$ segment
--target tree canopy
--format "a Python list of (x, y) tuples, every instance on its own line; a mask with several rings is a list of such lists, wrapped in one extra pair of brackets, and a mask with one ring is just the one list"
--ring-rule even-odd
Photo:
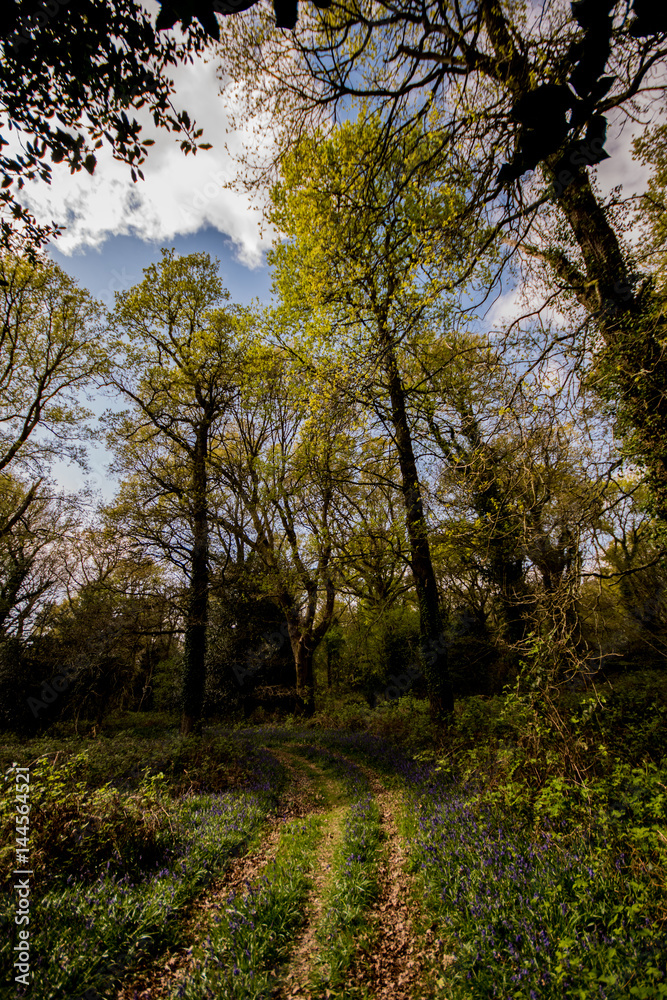
[[(502, 237), (505, 256), (524, 269), (542, 261), (563, 300), (575, 303), (578, 332), (593, 331), (602, 339), (593, 355), (583, 347), (593, 377), (616, 411), (619, 431), (626, 435), (628, 451), (647, 466), (654, 510), (664, 513), (667, 494), (665, 443), (667, 439), (662, 300), (652, 284), (652, 275), (638, 270), (620, 224), (594, 186), (595, 166), (608, 155), (604, 149), (609, 121), (658, 114), (665, 94), (661, 69), (667, 52), (665, 15), (641, 3), (635, 7), (599, 0), (549, 0), (537, 18), (528, 4), (508, 5), (496, 0), (482, 0), (466, 7), (417, 1), (396, 8), (383, 0), (378, 4), (335, 3), (325, 12), (311, 12), (303, 29), (290, 38), (271, 36), (260, 13), (224, 34), (227, 70), (247, 84), (247, 107), (273, 114), (280, 137), (273, 163), (255, 165), (249, 150), (243, 176), (249, 184), (264, 184), (302, 134), (349, 112), (350, 106), (376, 109), (382, 123), (382, 136), (369, 157), (368, 182), (391, 148), (400, 149), (406, 129), (418, 121), (430, 137), (423, 156), (430, 159), (435, 145), (451, 169), (467, 174), (469, 191), (460, 222), (485, 220)], [(475, 252), (471, 243), (468, 264), (475, 268)], [(408, 189), (412, 177), (406, 172), (402, 183)]]

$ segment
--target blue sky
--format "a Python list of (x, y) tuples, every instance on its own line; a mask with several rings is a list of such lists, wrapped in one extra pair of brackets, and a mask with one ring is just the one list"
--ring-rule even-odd
[(143, 279), (142, 269), (159, 261), (161, 246), (174, 247), (179, 255), (205, 251), (220, 261), (220, 271), (223, 282), (231, 294), (233, 302), (249, 305), (254, 298), (266, 303), (270, 301), (270, 272), (264, 261), (252, 268), (238, 259), (238, 253), (230, 237), (208, 225), (194, 233), (175, 236), (168, 240), (154, 242), (128, 235), (112, 235), (95, 248), (83, 247), (69, 255), (62, 253), (54, 243), (49, 248), (49, 254), (57, 264), (109, 308), (113, 307), (114, 292), (129, 288)]
[[(263, 260), (253, 267), (239, 260), (237, 249), (229, 236), (209, 225), (191, 234), (174, 236), (171, 240), (160, 242), (147, 241), (137, 236), (113, 235), (96, 247), (82, 247), (67, 256), (54, 245), (49, 246), (49, 254), (59, 266), (109, 308), (113, 308), (115, 292), (128, 288), (142, 280), (142, 269), (159, 260), (161, 246), (174, 247), (179, 255), (204, 251), (220, 261), (220, 272), (224, 284), (230, 292), (232, 302), (249, 305), (255, 298), (264, 303), (270, 302), (270, 271)], [(116, 479), (107, 472), (111, 455), (102, 444), (87, 446), (90, 467), (88, 472), (75, 465), (62, 462), (55, 464), (53, 471), (58, 484), (68, 490), (89, 486), (103, 499), (110, 500), (116, 490)], [(89, 405), (98, 415), (114, 404), (111, 398), (99, 397)]]
[[(239, 175), (239, 155), (250, 146), (255, 153), (271, 152), (271, 133), (255, 121), (240, 129), (231, 127), (230, 116), (237, 98), (221, 73), (219, 59), (199, 59), (191, 65), (182, 65), (172, 70), (175, 86), (174, 107), (186, 109), (204, 131), (203, 139), (213, 147), (185, 157), (174, 134), (155, 128), (146, 110), (135, 112), (147, 136), (155, 141), (142, 168), (146, 179), (133, 184), (127, 165), (115, 161), (106, 148), (98, 150), (98, 164), (93, 177), (82, 171), (72, 176), (65, 165), (54, 165), (52, 185), (28, 181), (23, 199), (39, 221), (62, 224), (66, 229), (48, 249), (54, 261), (109, 308), (114, 306), (114, 293), (142, 281), (142, 269), (159, 260), (161, 247), (173, 247), (180, 254), (204, 251), (220, 260), (220, 273), (234, 303), (249, 304), (256, 298), (263, 303), (270, 301), (270, 275), (264, 257), (273, 237), (272, 229), (262, 222), (262, 200), (250, 198), (236, 181)], [(53, 467), (54, 480), (63, 488), (74, 491), (87, 484), (108, 500), (114, 494), (115, 482), (107, 468), (112, 457), (101, 444), (88, 446), (90, 473), (62, 462)], [(97, 415), (112, 404), (112, 400), (96, 397), (89, 404)]]

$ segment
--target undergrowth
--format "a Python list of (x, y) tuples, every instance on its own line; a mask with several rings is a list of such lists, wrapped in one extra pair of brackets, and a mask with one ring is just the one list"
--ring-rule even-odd
[[(31, 857), (40, 860), (42, 871), (54, 874), (47, 887), (43, 882), (31, 902), (31, 951), (36, 958), (30, 990), (42, 1000), (88, 1000), (111, 997), (124, 973), (149, 955), (179, 944), (186, 909), (208, 883), (223, 872), (231, 854), (244, 848), (273, 805), (283, 775), (272, 757), (256, 753), (253, 765), (261, 773), (252, 787), (216, 794), (189, 794), (173, 799), (165, 793), (163, 778), (146, 778), (139, 793), (124, 796), (107, 787), (87, 791), (80, 782), (70, 785), (80, 760), (33, 771), (31, 784), (35, 823), (30, 829)], [(14, 901), (9, 893), (0, 913), (0, 925), (5, 932), (0, 949), (2, 971), (9, 978), (14, 940)], [(146, 840), (164, 854), (157, 867), (150, 864), (154, 856), (143, 857), (140, 849)], [(79, 828), (65, 821), (72, 816), (89, 819)], [(144, 820), (137, 815), (142, 804), (149, 803)], [(139, 835), (132, 830), (132, 818), (139, 822)], [(11, 813), (11, 801), (2, 808)]]

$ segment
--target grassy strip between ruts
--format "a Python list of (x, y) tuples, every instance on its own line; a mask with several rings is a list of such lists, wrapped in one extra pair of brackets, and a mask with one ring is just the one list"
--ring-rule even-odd
[(268, 865), (264, 875), (253, 884), (244, 895), (232, 894), (226, 901), (223, 914), (214, 920), (196, 958), (194, 969), (171, 996), (188, 1000), (207, 1000), (224, 996), (226, 1000), (259, 1000), (270, 996), (276, 984), (277, 967), (288, 955), (296, 932), (304, 921), (304, 903), (310, 887), (310, 874), (316, 858), (316, 848), (321, 838), (321, 818), (313, 816), (289, 822), (282, 833), (275, 859)]
[(313, 994), (332, 997), (341, 994), (343, 986), (348, 996), (349, 990), (346, 975), (353, 963), (360, 944), (367, 933), (367, 910), (378, 893), (377, 869), (380, 849), (380, 812), (370, 793), (368, 778), (359, 766), (339, 755), (328, 747), (312, 743), (293, 742), (289, 752), (306, 758), (342, 780), (352, 801), (344, 822), (343, 838), (335, 853), (323, 917), (317, 930), (317, 936), (320, 946), (310, 977), (310, 988)]
[(311, 980), (312, 989), (316, 994), (329, 996), (348, 995), (348, 990), (343, 990), (349, 970), (368, 927), (367, 920), (368, 909), (378, 892), (377, 866), (380, 847), (380, 815), (377, 805), (369, 793), (353, 803), (346, 817), (342, 842), (335, 853), (331, 880), (323, 917), (316, 935), (321, 945)]

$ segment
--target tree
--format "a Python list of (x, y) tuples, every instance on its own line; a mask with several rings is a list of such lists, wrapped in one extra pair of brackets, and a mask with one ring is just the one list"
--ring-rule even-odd
[(99, 309), (88, 292), (81, 289), (54, 264), (41, 260), (30, 260), (5, 252), (0, 257), (0, 481), (9, 495), (14, 489), (13, 482), (19, 477), (32, 479), (32, 485), (22, 493), (14, 511), (6, 507), (0, 520), (0, 537), (10, 531), (38, 496), (40, 483), (52, 458), (65, 456), (82, 461), (82, 451), (77, 442), (85, 432), (86, 409), (81, 404), (81, 393), (104, 368), (105, 356), (99, 341)]
[(597, 637), (600, 661), (607, 667), (624, 667), (628, 662), (639, 667), (653, 666), (663, 669), (667, 636), (667, 551), (663, 527), (651, 523), (641, 508), (644, 504), (633, 496), (638, 490), (638, 483), (628, 479), (621, 479), (614, 489), (615, 504), (601, 523), (598, 567), (586, 574), (589, 578), (587, 601), (593, 613), (602, 620)]
[[(354, 411), (340, 394), (269, 344), (254, 346), (243, 389), (234, 408), (234, 421), (217, 452), (216, 478), (226, 501), (220, 500), (216, 514), (220, 524), (263, 563), (271, 593), (286, 620), (295, 669), (296, 691), (302, 710), (309, 715), (314, 709), (313, 656), (335, 619), (336, 540), (344, 531), (345, 519), (338, 514), (350, 487), (355, 448)], [(247, 519), (238, 517), (238, 500)]]
[(51, 494), (43, 482), (29, 490), (9, 473), (4, 476), (3, 490), (0, 494), (0, 516), (4, 517), (5, 530), (0, 538), (0, 638), (10, 635), (21, 639), (26, 631), (31, 632), (31, 626), (46, 598), (53, 598), (64, 579), (64, 556), (56, 544), (72, 526), (73, 509), (67, 498)]
[(424, 434), (444, 460), (433, 488), (439, 529), (438, 565), (449, 581), (458, 578), (459, 605), (488, 626), (508, 672), (541, 640), (542, 667), (551, 656), (560, 671), (577, 672), (585, 658), (577, 609), (584, 549), (589, 548), (607, 502), (609, 487), (608, 464), (599, 440), (587, 440), (585, 429), (592, 417), (586, 398), (573, 399), (543, 382), (544, 371), (528, 377), (520, 358), (515, 363), (524, 369), (521, 391), (506, 370), (507, 359), (477, 337), (461, 335), (434, 343), (432, 353), (419, 359), (431, 390), (423, 396)]
[(667, 126), (663, 122), (645, 131), (634, 141), (634, 149), (638, 157), (653, 170), (647, 189), (640, 197), (635, 219), (642, 229), (642, 239), (635, 251), (639, 266), (653, 275), (658, 290), (663, 296), (667, 290)]
[(295, 663), (289, 639), (289, 628), (274, 592), (275, 580), (260, 557), (241, 542), (236, 542), (232, 535), (232, 554), (211, 577), (211, 606), (209, 616), (209, 656), (207, 706), (229, 710), (230, 705), (241, 705), (247, 714), (256, 697), (267, 692), (289, 698), (295, 686)]
[[(366, 175), (371, 189), (373, 176), (403, 142), (406, 128), (418, 121), (433, 139), (424, 156), (439, 142), (442, 157), (471, 173), (470, 195), (462, 209), (463, 218), (486, 216), (507, 239), (508, 254), (520, 253), (524, 262), (541, 260), (560, 294), (577, 306), (580, 323), (599, 332), (601, 344), (592, 359), (596, 383), (609, 400), (632, 457), (646, 463), (656, 513), (667, 517), (667, 407), (663, 300), (649, 273), (639, 274), (612, 213), (593, 185), (591, 170), (608, 155), (604, 148), (610, 116), (633, 117), (640, 106), (649, 112), (664, 95), (666, 10), (635, 0), (631, 10), (614, 0), (549, 0), (535, 22), (529, 5), (480, 0), (468, 5), (415, 0), (397, 6), (389, 0), (355, 3), (340, 0), (324, 13), (311, 11), (299, 33), (286, 38), (267, 34), (260, 13), (225, 34), (225, 65), (234, 78), (248, 80), (248, 104), (254, 111), (271, 112), (280, 137), (276, 159), (281, 159), (300, 136), (328, 114), (332, 120), (354, 102), (377, 109), (384, 126)], [(250, 183), (261, 183), (275, 163), (251, 177)], [(404, 170), (402, 183), (408, 188), (414, 177)], [(474, 268), (476, 249), (471, 250), (469, 265)]]
[(66, 578), (67, 538), (77, 525), (78, 515), (74, 498), (56, 494), (44, 480), (29, 489), (9, 471), (5, 471), (0, 496), (0, 518), (4, 519), (5, 529), (0, 538), (0, 707), (0, 724), (19, 731), (34, 728), (37, 719), (29, 708), (28, 698), (35, 693), (34, 685), (55, 672), (43, 664), (38, 642), (41, 627), (50, 607), (60, 599)]
[(360, 601), (380, 612), (399, 601), (413, 586), (409, 573), (410, 555), (404, 520), (404, 507), (400, 483), (400, 476), (392, 443), (385, 437), (373, 436), (368, 429), (361, 449), (358, 487), (347, 496), (348, 521), (344, 533), (337, 540), (341, 592), (351, 598), (354, 603)]
[[(172, 106), (173, 82), (167, 75), (168, 67), (190, 62), (219, 34), (217, 16), (245, 11), (255, 0), (160, 0), (160, 12), (155, 20), (136, 0), (10, 0), (1, 25), (0, 99), (9, 129), (29, 137), (21, 149), (0, 153), (0, 173), (3, 177), (0, 205), (6, 216), (0, 222), (0, 247), (15, 245), (17, 221), (22, 227), (29, 254), (61, 230), (60, 225), (40, 226), (21, 202), (19, 194), (26, 180), (37, 177), (49, 184), (52, 178), (52, 163), (66, 162), (73, 173), (83, 169), (93, 174), (96, 166), (95, 151), (107, 141), (115, 158), (128, 164), (133, 180), (144, 177), (141, 168), (152, 140), (141, 137), (141, 125), (127, 111), (147, 106), (156, 125), (177, 133), (184, 153), (210, 148), (210, 144), (198, 142), (203, 130), (197, 129), (186, 111), (178, 112)], [(297, 0), (274, 0), (277, 27), (293, 28), (297, 18)], [(185, 36), (182, 41), (163, 32), (178, 23)], [(330, 0), (313, 0), (322, 9)], [(0, 137), (0, 147), (8, 142)]]
[[(56, 707), (56, 714), (93, 719), (97, 727), (112, 708), (138, 710), (151, 705), (153, 678), (157, 664), (169, 656), (177, 628), (176, 614), (165, 573), (115, 525), (103, 518), (99, 527), (71, 531), (67, 543), (65, 591), (66, 597), (44, 611), (31, 644), (43, 661), (51, 660), (50, 676), (65, 672), (69, 681), (67, 696)], [(42, 722), (54, 716), (42, 711)]]
[[(208, 35), (217, 40), (221, 39), (215, 14), (227, 15), (247, 10), (259, 0), (197, 0), (196, 5), (190, 0), (161, 0), (161, 10), (157, 23), (157, 28), (171, 28), (178, 21), (185, 30), (190, 27), (193, 16), (199, 21)], [(297, 0), (273, 0), (276, 27), (293, 29), (297, 22)], [(329, 7), (331, 0), (312, 0), (316, 7), (324, 9)]]
[[(450, 226), (463, 198), (441, 160), (427, 161), (430, 138), (418, 129), (406, 130), (400, 150), (395, 148), (376, 169), (371, 153), (382, 135), (377, 118), (362, 115), (357, 122), (346, 122), (328, 138), (307, 139), (285, 160), (282, 183), (273, 189), (271, 219), (287, 238), (270, 253), (284, 310), (307, 328), (311, 315), (323, 318), (329, 329), (328, 346), (320, 363), (325, 369), (340, 365), (357, 393), (391, 437), (398, 465), (410, 551), (410, 562), (420, 609), (423, 652), (433, 714), (439, 716), (453, 711), (453, 695), (449, 679), (438, 590), (431, 557), (428, 528), (410, 412), (410, 373), (404, 359), (420, 351), (453, 310), (446, 296), (455, 281), (464, 241), (473, 235), (467, 230)], [(412, 179), (409, 188), (403, 187), (406, 174)]]
[[(183, 566), (190, 584), (185, 626), (182, 733), (188, 734), (200, 725), (205, 690), (207, 621), (209, 592), (209, 477), (211, 457), (220, 444), (236, 386), (241, 343), (250, 325), (247, 313), (239, 307), (222, 305), (230, 298), (219, 279), (217, 266), (206, 253), (177, 257), (173, 251), (163, 250), (161, 262), (144, 270), (144, 281), (129, 291), (120, 293), (111, 319), (115, 365), (109, 382), (130, 401), (130, 409), (118, 414), (108, 414), (109, 440), (117, 455), (116, 468), (131, 475), (119, 497), (140, 535), (145, 507), (149, 518), (155, 514), (172, 536), (181, 528), (181, 547), (167, 544), (172, 559)], [(171, 507), (171, 519), (159, 516)], [(142, 507), (131, 509), (140, 497)]]

